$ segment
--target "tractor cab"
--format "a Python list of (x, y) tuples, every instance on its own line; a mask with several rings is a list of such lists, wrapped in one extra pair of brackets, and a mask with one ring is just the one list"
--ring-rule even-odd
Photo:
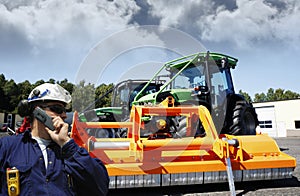
[[(183, 67), (170, 69), (171, 75), (176, 76), (174, 75), (179, 74), (174, 79), (171, 85), (171, 89), (189, 89), (193, 98), (189, 101), (194, 100), (200, 103), (208, 106), (208, 109), (214, 109), (223, 104), (228, 94), (233, 94), (234, 92), (233, 84), (230, 72), (230, 66), (222, 67), (221, 65), (217, 65), (215, 62), (207, 63), (200, 61), (187, 67), (183, 69)], [(223, 60), (226, 61), (226, 59)]]

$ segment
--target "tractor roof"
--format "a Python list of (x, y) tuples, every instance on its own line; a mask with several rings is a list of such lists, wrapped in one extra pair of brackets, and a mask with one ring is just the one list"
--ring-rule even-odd
[(170, 67), (179, 69), (184, 66), (188, 63), (192, 61), (198, 62), (200, 61), (205, 62), (208, 56), (208, 61), (211, 62), (215, 62), (218, 66), (222, 66), (222, 60), (226, 60), (227, 61), (226, 66), (228, 66), (230, 68), (234, 69), (237, 64), (238, 59), (229, 56), (224, 54), (216, 53), (205, 52), (202, 52), (198, 53), (186, 56), (170, 61), (165, 64), (166, 67)]

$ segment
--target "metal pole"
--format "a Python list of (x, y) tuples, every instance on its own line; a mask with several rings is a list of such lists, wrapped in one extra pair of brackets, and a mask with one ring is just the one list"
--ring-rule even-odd
[(234, 181), (233, 176), (232, 168), (230, 159), (228, 156), (226, 159), (226, 163), (227, 167), (226, 165), (227, 171), (228, 181), (231, 194), (231, 196), (236, 196), (235, 189)]

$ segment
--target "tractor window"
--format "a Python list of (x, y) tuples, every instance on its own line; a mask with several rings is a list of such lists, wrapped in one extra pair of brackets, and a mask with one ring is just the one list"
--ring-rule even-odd
[(115, 95), (113, 105), (111, 105), (115, 107), (122, 106), (124, 104), (126, 104), (128, 102), (129, 90), (128, 88), (119, 88), (116, 92), (115, 90)]
[(201, 65), (196, 66), (198, 67), (192, 66), (187, 68), (183, 71), (175, 78), (174, 83), (174, 88), (177, 89), (181, 88), (182, 89), (193, 88), (196, 86), (204, 86), (206, 85), (205, 81), (205, 77), (203, 73), (204, 67)]
[(121, 102), (127, 102), (128, 100), (129, 93), (129, 89), (127, 87), (125, 90), (124, 88), (121, 92), (120, 96)]
[(212, 74), (211, 84), (212, 86), (213, 91), (212, 92), (212, 96), (215, 96), (213, 100), (215, 100), (216, 101), (212, 104), (218, 106), (221, 104), (223, 104), (226, 98), (226, 90), (228, 89), (228, 85), (227, 83), (225, 71), (219, 71), (221, 72), (216, 72)]
[[(136, 84), (136, 85), (131, 87), (134, 89), (130, 93), (129, 103), (131, 103), (134, 99), (136, 96), (142, 89), (146, 84), (146, 82), (141, 84)], [(159, 88), (159, 85), (158, 85), (154, 83), (150, 83), (142, 93), (142, 96), (149, 94), (151, 94), (157, 92)]]
[(174, 88), (177, 89), (185, 89), (189, 87), (190, 85), (189, 78), (188, 78), (185, 76), (181, 74), (182, 75), (180, 75), (175, 79), (174, 84)]

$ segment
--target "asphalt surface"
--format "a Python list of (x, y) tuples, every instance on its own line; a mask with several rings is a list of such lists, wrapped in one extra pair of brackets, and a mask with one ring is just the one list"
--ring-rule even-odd
[[(300, 195), (300, 137), (287, 137), (285, 138), (279, 138), (275, 139), (280, 149), (284, 152), (296, 158), (298, 164), (293, 173), (293, 177), (291, 179), (275, 180), (260, 181), (246, 182), (235, 182), (236, 195), (239, 196), (245, 195), (246, 196), (268, 195), (273, 196), (283, 196), (281, 195), (293, 196)], [(229, 188), (228, 183), (217, 183), (213, 184), (196, 185), (186, 186), (167, 187), (161, 188), (144, 188), (134, 189), (110, 190), (109, 195), (127, 195), (160, 196), (164, 195), (185, 196), (210, 196), (215, 195), (220, 196), (227, 195), (231, 195)]]

